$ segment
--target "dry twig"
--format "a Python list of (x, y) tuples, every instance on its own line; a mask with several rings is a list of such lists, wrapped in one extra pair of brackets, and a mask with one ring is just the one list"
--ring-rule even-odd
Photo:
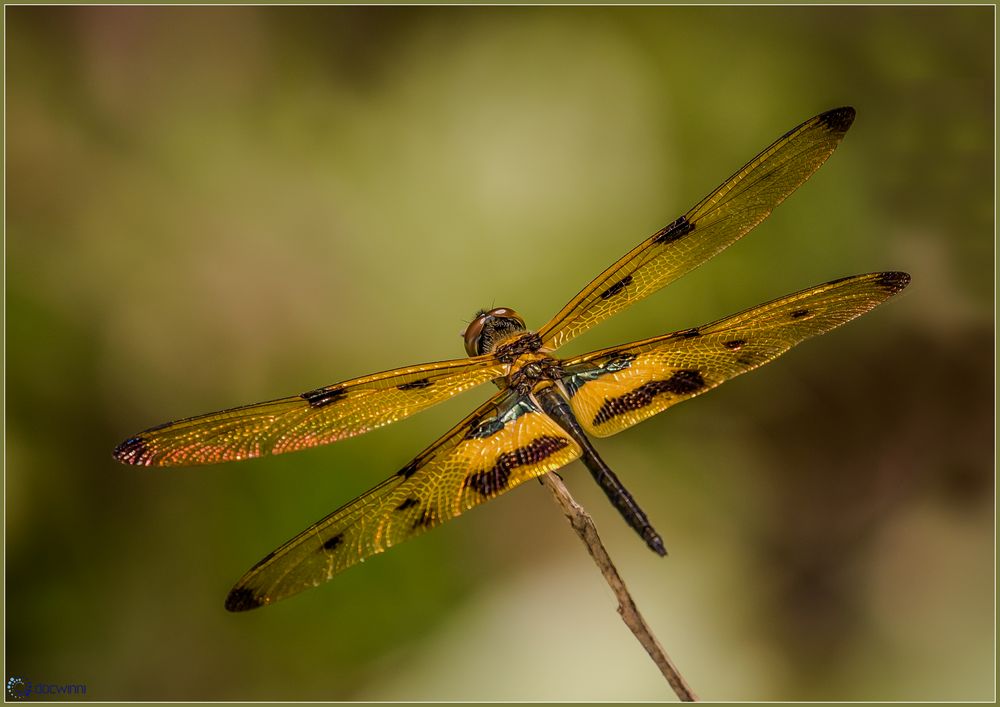
[(681, 701), (696, 701), (697, 697), (664, 650), (642, 617), (618, 572), (601, 541), (592, 518), (573, 498), (559, 476), (554, 473), (547, 473), (539, 479), (550, 489), (571, 525), (585, 544), (588, 550), (619, 602), (618, 612), (667, 680), (674, 692)]

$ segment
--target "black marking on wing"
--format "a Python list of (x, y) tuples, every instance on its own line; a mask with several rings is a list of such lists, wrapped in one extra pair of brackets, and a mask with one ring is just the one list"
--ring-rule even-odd
[(830, 129), (835, 132), (846, 132), (853, 123), (856, 113), (854, 107), (843, 107), (824, 112), (818, 116), (819, 120)]
[(410, 478), (423, 464), (423, 460), (419, 457), (413, 460), (397, 472), (397, 476), (400, 476), (406, 479)]
[(402, 502), (396, 506), (396, 510), (404, 510), (410, 508), (419, 504), (419, 500), (412, 497), (408, 497)]
[(599, 295), (601, 299), (607, 300), (616, 295), (620, 294), (628, 285), (632, 283), (633, 279), (633, 275), (629, 275), (612, 285)]
[(791, 318), (795, 319), (803, 317), (809, 314), (809, 309), (798, 309), (791, 312), (790, 315)]
[(690, 233), (694, 230), (695, 226), (689, 222), (685, 216), (681, 216), (673, 222), (662, 229), (660, 232), (653, 236), (653, 243), (662, 245), (671, 243)]
[(419, 389), (428, 387), (432, 385), (432, 382), (427, 378), (422, 378), (410, 382), (401, 384), (397, 386), (397, 389), (402, 391), (407, 390)]
[(140, 436), (136, 436), (127, 439), (116, 447), (113, 453), (113, 457), (119, 462), (136, 465), (145, 465), (150, 451), (147, 441)]
[(596, 414), (592, 423), (595, 427), (619, 415), (646, 407), (652, 403), (656, 396), (665, 393), (676, 395), (687, 395), (698, 391), (706, 385), (701, 373), (695, 369), (682, 369), (674, 372), (670, 379), (650, 381), (620, 396), (607, 399)]
[(898, 292), (907, 286), (911, 279), (910, 275), (904, 272), (882, 272), (878, 277), (877, 284), (891, 294)]
[(675, 372), (670, 378), (663, 382), (665, 387), (663, 388), (664, 392), (681, 395), (690, 394), (700, 389), (705, 386), (705, 382), (700, 372), (695, 369), (682, 369)]
[(680, 332), (676, 335), (680, 338), (692, 338), (702, 336), (698, 328), (690, 328), (690, 329)]
[(436, 521), (435, 522), (434, 514), (428, 508), (422, 511), (418, 517), (414, 522), (412, 528), (416, 529), (420, 527), (430, 527), (434, 525)]
[(526, 465), (536, 464), (569, 445), (568, 438), (544, 435), (535, 439), (527, 445), (502, 454), (497, 459), (493, 467), (487, 470), (471, 474), (466, 478), (464, 485), (471, 488), (483, 496), (491, 496), (505, 489), (508, 485), (511, 472), (518, 467)]
[(324, 550), (331, 551), (335, 549), (341, 545), (343, 541), (343, 533), (338, 533), (325, 541), (322, 546)]
[(321, 388), (303, 393), (299, 396), (308, 401), (313, 408), (321, 408), (336, 402), (346, 397), (348, 392), (345, 389), (338, 387), (332, 388)]
[(250, 610), (261, 606), (265, 603), (251, 590), (244, 587), (240, 587), (232, 590), (228, 595), (225, 604), (225, 608), (231, 612), (238, 612)]
[(723, 342), (723, 346), (728, 349), (733, 350), (737, 350), (747, 343), (742, 339), (736, 339)]

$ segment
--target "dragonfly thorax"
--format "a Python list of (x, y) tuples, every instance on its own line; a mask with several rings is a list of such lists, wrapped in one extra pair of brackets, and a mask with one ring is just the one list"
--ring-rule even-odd
[(512, 367), (512, 370), (505, 382), (506, 387), (513, 388), (523, 395), (535, 390), (539, 383), (546, 381), (558, 381), (564, 376), (560, 361), (547, 354), (538, 352), (525, 352)]

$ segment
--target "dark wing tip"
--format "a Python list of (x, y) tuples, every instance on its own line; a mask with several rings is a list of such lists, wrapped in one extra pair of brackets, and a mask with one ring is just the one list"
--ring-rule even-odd
[(122, 463), (136, 465), (148, 465), (150, 460), (150, 450), (147, 441), (140, 436), (135, 436), (127, 439), (117, 446), (113, 453), (113, 457), (118, 461)]
[(846, 132), (850, 127), (855, 119), (856, 113), (855, 108), (848, 106), (828, 110), (818, 116), (819, 120), (832, 131), (842, 133)]
[(878, 284), (884, 289), (891, 294), (895, 294), (905, 288), (911, 282), (911, 276), (905, 272), (892, 271), (880, 273), (878, 277)]
[(237, 587), (232, 589), (226, 598), (225, 605), (226, 610), (233, 612), (241, 612), (251, 610), (260, 607), (267, 603), (256, 595), (253, 591), (245, 587)]

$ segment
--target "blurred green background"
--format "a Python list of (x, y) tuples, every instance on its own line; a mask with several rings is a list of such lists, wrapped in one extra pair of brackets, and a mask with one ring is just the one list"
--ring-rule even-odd
[(598, 445), (664, 536), (671, 556), (658, 560), (624, 524), (579, 464), (565, 469), (568, 484), (592, 513), (640, 608), (699, 695), (712, 699), (993, 699), (994, 573), (993, 368), (993, 7), (214, 8), (8, 7), (6, 11), (7, 225), (6, 252), (6, 672), (31, 681), (85, 683), (91, 699), (670, 699), (672, 693), (618, 618), (610, 592), (544, 488), (532, 483), (298, 597), (247, 615), (227, 614), (223, 597), (245, 570), (281, 542), (399, 468), (489, 393), (479, 389), (394, 427), (323, 449), (233, 465), (164, 472), (118, 466), (110, 450), (132, 432), (170, 419), (294, 393), (385, 368), (462, 355), (460, 332), (478, 307), (512, 306), (536, 328), (612, 260), (688, 208), (774, 138), (813, 114), (845, 103), (858, 107), (857, 122), (832, 160), (752, 235), (671, 287), (571, 343), (568, 354), (700, 324), (816, 283), (859, 272), (902, 268), (914, 276), (908, 291), (862, 319), (799, 348), (774, 364)]

